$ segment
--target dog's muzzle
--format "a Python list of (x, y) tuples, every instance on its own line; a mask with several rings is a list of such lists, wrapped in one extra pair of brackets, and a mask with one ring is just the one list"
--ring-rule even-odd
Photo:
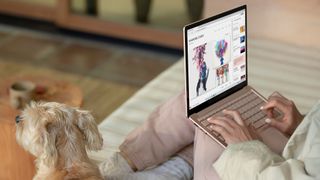
[(15, 121), (17, 124), (21, 121), (21, 117), (18, 115), (17, 117), (16, 115)]

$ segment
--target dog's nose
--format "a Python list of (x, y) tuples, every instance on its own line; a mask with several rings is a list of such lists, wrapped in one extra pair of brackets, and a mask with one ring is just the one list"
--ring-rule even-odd
[(16, 116), (15, 120), (17, 124), (18, 123), (21, 121), (21, 117), (19, 116), (20, 115)]

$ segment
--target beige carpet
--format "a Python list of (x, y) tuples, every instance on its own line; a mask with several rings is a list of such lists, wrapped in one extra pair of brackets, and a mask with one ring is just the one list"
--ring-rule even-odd
[(89, 77), (82, 76), (73, 74), (64, 73), (57, 71), (45, 68), (36, 67), (19, 63), (15, 63), (6, 61), (5, 62), (0, 59), (0, 77), (2, 80), (9, 77), (14, 76), (31, 76), (44, 76), (49, 77), (52, 79), (67, 81), (79, 86), (83, 93), (83, 104), (82, 108), (91, 111), (96, 119), (97, 123), (99, 123), (119, 106), (134, 93), (138, 89), (131, 86), (122, 85), (112, 82), (105, 80), (96, 79)]

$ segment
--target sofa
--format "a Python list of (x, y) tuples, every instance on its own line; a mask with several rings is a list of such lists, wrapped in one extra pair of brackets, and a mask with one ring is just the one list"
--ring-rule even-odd
[[(268, 97), (274, 90), (278, 91), (295, 102), (302, 113), (306, 113), (319, 98), (320, 83), (318, 83), (320, 78), (320, 52), (315, 49), (310, 49), (281, 43), (269, 40), (255, 39), (250, 39), (248, 46), (248, 68), (249, 74), (248, 76), (249, 84), (259, 91), (263, 96)], [(184, 62), (182, 58), (142, 88), (109, 116), (104, 119), (99, 125), (99, 129), (103, 136), (104, 140), (104, 145), (102, 150), (97, 152), (89, 152), (89, 157), (99, 164), (113, 153), (118, 151), (118, 147), (123, 141), (128, 133), (143, 123), (151, 112), (159, 105), (171, 97), (184, 89)]]

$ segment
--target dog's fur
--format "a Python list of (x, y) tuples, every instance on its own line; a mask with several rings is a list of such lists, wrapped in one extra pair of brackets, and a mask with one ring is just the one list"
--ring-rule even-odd
[(102, 149), (103, 141), (93, 117), (88, 111), (80, 110), (63, 104), (52, 102), (33, 102), (24, 109), (21, 115), (21, 121), (17, 125), (16, 136), (18, 143), (37, 158), (36, 161), (37, 172), (33, 180), (54, 179), (88, 179), (93, 180), (102, 178), (98, 168), (95, 164), (91, 162), (86, 153), (86, 148), (89, 150), (97, 150)]

